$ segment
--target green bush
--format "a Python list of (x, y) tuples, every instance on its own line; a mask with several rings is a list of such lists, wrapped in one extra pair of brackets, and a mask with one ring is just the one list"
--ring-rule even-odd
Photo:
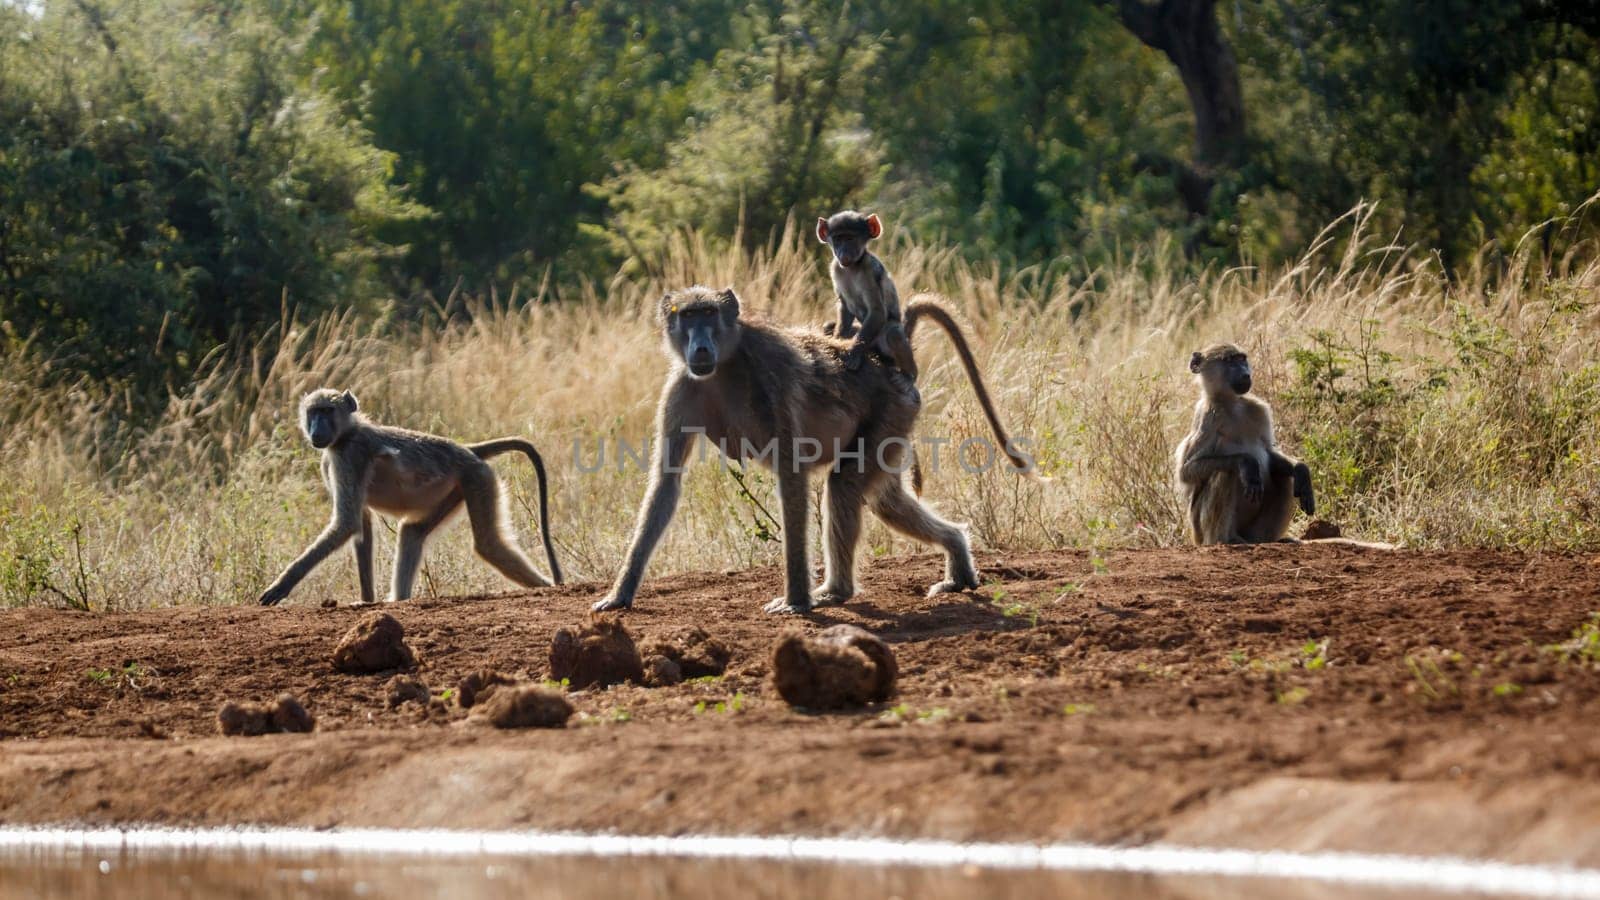
[(235, 338), (260, 334), (283, 318), (285, 303), (308, 310), (372, 301), (377, 267), (393, 249), (374, 236), (384, 224), (420, 214), (388, 182), (393, 157), (376, 148), (323, 97), (296, 82), (299, 42), (244, 10), (186, 0), (109, 0), (100, 4), (45, 4), (37, 17), (13, 5), (0, 6), (0, 327), (11, 346), (30, 340), (63, 375), (83, 374), (141, 388), (186, 383), (211, 355)]

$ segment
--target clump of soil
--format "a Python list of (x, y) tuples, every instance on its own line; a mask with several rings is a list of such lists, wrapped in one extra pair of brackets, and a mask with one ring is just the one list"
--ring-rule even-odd
[(813, 636), (792, 632), (781, 637), (773, 650), (773, 683), (780, 696), (792, 706), (816, 710), (840, 709), (886, 700), (893, 695), (898, 668), (892, 651), (881, 639), (859, 627), (844, 624), (831, 627)]
[(470, 708), (476, 704), (489, 699), (495, 692), (497, 686), (516, 684), (516, 680), (495, 670), (485, 669), (470, 673), (457, 684), (457, 702), (463, 709)]
[(643, 658), (644, 676), (644, 683), (651, 687), (664, 687), (679, 684), (684, 680), (684, 674), (679, 664), (666, 656), (658, 655), (651, 655)]
[(1302, 540), (1313, 540), (1337, 538), (1342, 537), (1342, 531), (1337, 524), (1323, 519), (1316, 519), (1307, 524), (1302, 535)]
[(429, 703), (431, 696), (430, 690), (424, 681), (417, 676), (397, 675), (387, 683), (387, 703), (390, 709), (409, 703), (417, 703), (425, 706)]
[(644, 682), (644, 673), (641, 657), (633, 638), (619, 620), (613, 617), (596, 617), (579, 629), (561, 628), (553, 635), (549, 659), (552, 678), (559, 681), (565, 679), (571, 689), (577, 689), (621, 683), (627, 681)]
[(497, 690), (481, 706), (483, 717), (494, 727), (503, 729), (535, 727), (562, 728), (573, 712), (571, 704), (558, 692), (534, 685), (520, 685)]
[(646, 639), (639, 648), (643, 663), (645, 683), (655, 687), (676, 684), (686, 679), (722, 675), (725, 671), (732, 655), (727, 647), (698, 626), (689, 626)]
[(410, 647), (403, 641), (404, 631), (399, 622), (387, 613), (374, 613), (362, 619), (341, 638), (333, 653), (333, 665), (339, 671), (352, 674), (364, 674), (410, 668), (416, 665), (416, 658)]
[(278, 732), (307, 733), (313, 731), (315, 724), (314, 718), (296, 698), (288, 694), (282, 694), (272, 704), (263, 704), (227, 702), (219, 709), (217, 717), (219, 729), (222, 734), (230, 736), (255, 736)]

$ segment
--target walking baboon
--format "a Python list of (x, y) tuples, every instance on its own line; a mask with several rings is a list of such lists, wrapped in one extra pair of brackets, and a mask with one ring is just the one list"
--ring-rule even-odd
[[(548, 524), (546, 474), (542, 460), (531, 442), (518, 438), (503, 438), (465, 446), (438, 436), (373, 423), (359, 413), (357, 400), (351, 392), (320, 389), (307, 394), (300, 403), (300, 426), (312, 446), (322, 450), (321, 471), (333, 503), (332, 520), (320, 535), (259, 597), (261, 605), (274, 605), (283, 600), (304, 577), (342, 544), (354, 537), (362, 603), (373, 603), (371, 508), (401, 518), (390, 600), (410, 598), (429, 535), (465, 505), (478, 555), (511, 580), (528, 588), (563, 583)], [(538, 480), (539, 522), (552, 580), (543, 577), (518, 547), (504, 526), (500, 481), (486, 461), (511, 450), (523, 452), (533, 464)]]
[[(914, 381), (918, 373), (908, 334), (903, 322), (897, 290), (882, 261), (867, 249), (867, 243), (882, 234), (882, 222), (876, 214), (866, 216), (847, 209), (828, 218), (818, 218), (816, 231), (819, 241), (830, 246), (833, 256), (830, 266), (830, 276), (839, 300), (838, 321), (832, 334), (840, 339), (855, 338), (845, 365), (848, 370), (857, 371), (866, 353), (874, 349), (891, 359), (898, 368)], [(858, 318), (861, 324), (858, 332), (854, 323)]]
[[(705, 437), (727, 457), (766, 464), (777, 476), (785, 554), (785, 594), (765, 606), (769, 612), (804, 612), (815, 605), (843, 603), (855, 595), (855, 561), (863, 503), (890, 527), (919, 541), (940, 545), (946, 553), (945, 578), (930, 588), (929, 595), (976, 588), (977, 576), (964, 528), (939, 517), (907, 490), (900, 475), (921, 401), (919, 393), (896, 371), (878, 364), (847, 370), (848, 343), (810, 331), (781, 330), (765, 323), (740, 319), (740, 300), (731, 288), (718, 292), (698, 286), (666, 294), (659, 307), (667, 352), (673, 363), (658, 405), (653, 467), (627, 557), (608, 595), (593, 607), (599, 611), (631, 607), (648, 561), (673, 515), (680, 494), (682, 472), (697, 434)], [(808, 474), (819, 469), (827, 471), (824, 518), (825, 576), (821, 586), (811, 591), (806, 530)], [(971, 356), (964, 337), (951, 316), (931, 301), (918, 301), (907, 307), (907, 332), (925, 314), (943, 327), (967, 361)], [(979, 392), (983, 390), (974, 363), (967, 370)]]
[(1187, 516), (1189, 537), (1197, 544), (1256, 543), (1285, 540), (1296, 499), (1307, 514), (1313, 514), (1315, 507), (1309, 467), (1280, 453), (1275, 446), (1271, 408), (1266, 402), (1248, 395), (1252, 383), (1247, 355), (1232, 344), (1218, 344), (1193, 354), (1189, 365), (1201, 390), (1191, 429), (1175, 451), (1176, 489)]

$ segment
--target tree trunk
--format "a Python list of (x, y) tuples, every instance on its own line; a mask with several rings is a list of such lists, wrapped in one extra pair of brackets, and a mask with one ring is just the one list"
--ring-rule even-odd
[(1186, 88), (1195, 118), (1195, 168), (1207, 181), (1219, 171), (1238, 167), (1243, 160), (1245, 145), (1245, 112), (1238, 70), (1233, 51), (1219, 28), (1215, 13), (1216, 0), (1160, 0), (1154, 4), (1138, 0), (1117, 0), (1117, 13), (1124, 26), (1143, 43), (1164, 53), (1175, 65)]

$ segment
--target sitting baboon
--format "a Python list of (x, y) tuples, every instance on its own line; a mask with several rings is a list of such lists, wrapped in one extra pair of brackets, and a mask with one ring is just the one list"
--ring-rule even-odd
[[(769, 612), (804, 612), (815, 605), (843, 603), (855, 595), (855, 557), (864, 503), (890, 527), (916, 540), (941, 546), (946, 554), (945, 578), (930, 588), (929, 595), (972, 589), (979, 584), (964, 528), (941, 518), (911, 494), (899, 476), (922, 399), (912, 383), (894, 368), (875, 361), (852, 372), (846, 367), (851, 344), (811, 331), (783, 330), (764, 323), (740, 319), (740, 301), (732, 289), (717, 291), (698, 286), (666, 294), (658, 308), (667, 351), (673, 362), (658, 405), (653, 467), (627, 558), (609, 594), (595, 605), (596, 610), (625, 609), (632, 604), (646, 566), (674, 512), (680, 494), (682, 473), (696, 435), (703, 435), (728, 458), (758, 461), (777, 474), (785, 554), (786, 593), (766, 606)], [(811, 591), (806, 531), (808, 474), (819, 469), (827, 471), (824, 519), (825, 583)], [(918, 300), (906, 308), (906, 331), (911, 332), (920, 316), (929, 316), (945, 329), (970, 364), (965, 338), (948, 313), (932, 301)], [(1031, 463), (1001, 432), (996, 435), (1020, 466)], [(981, 392), (983, 388), (974, 363), (967, 371)]]
[(1175, 452), (1176, 489), (1187, 516), (1188, 534), (1196, 544), (1255, 543), (1285, 540), (1296, 500), (1308, 515), (1315, 510), (1309, 467), (1280, 453), (1275, 446), (1271, 408), (1266, 402), (1248, 395), (1252, 383), (1247, 355), (1231, 344), (1218, 344), (1193, 354), (1189, 365), (1201, 390), (1191, 429)]
[(357, 400), (351, 392), (322, 389), (307, 394), (300, 403), (300, 426), (313, 447), (322, 450), (321, 471), (335, 508), (329, 526), (259, 597), (261, 605), (275, 605), (332, 552), (354, 537), (362, 603), (374, 601), (371, 508), (402, 518), (390, 600), (410, 598), (429, 535), (465, 505), (479, 555), (513, 582), (530, 587), (549, 585), (505, 530), (499, 480), (486, 460), (516, 450), (527, 455), (537, 472), (540, 528), (554, 583), (562, 583), (548, 524), (546, 476), (542, 460), (531, 442), (517, 438), (504, 438), (465, 446), (441, 437), (374, 423), (359, 413)]

